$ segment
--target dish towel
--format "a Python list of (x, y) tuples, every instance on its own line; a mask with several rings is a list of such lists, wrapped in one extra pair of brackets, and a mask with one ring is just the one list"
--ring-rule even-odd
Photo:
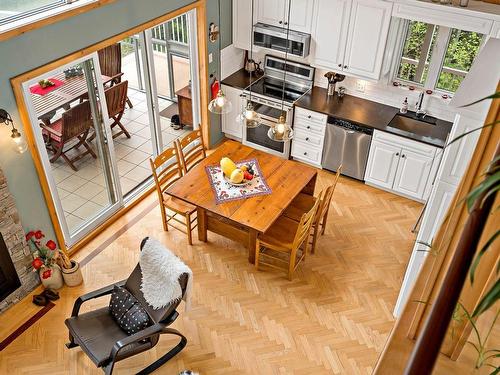
[[(164, 307), (173, 302), (177, 302), (182, 299), (186, 302), (185, 310), (189, 311), (191, 307), (192, 281), (193, 277), (191, 269), (179, 258), (158, 241), (152, 238), (148, 238), (142, 249), (139, 262), (142, 273), (142, 277), (141, 290), (145, 299), (152, 307), (156, 309)], [(189, 275), (185, 293), (182, 296), (182, 290), (178, 281), (183, 272)]]

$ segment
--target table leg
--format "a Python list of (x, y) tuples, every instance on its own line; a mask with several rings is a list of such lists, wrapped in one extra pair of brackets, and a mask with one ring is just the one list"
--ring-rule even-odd
[(312, 177), (312, 178), (308, 183), (302, 190), (301, 193), (307, 194), (310, 195), (314, 195), (315, 187), (317, 178), (317, 174)]
[(257, 241), (257, 231), (253, 229), (249, 229), (248, 236), (248, 261), (253, 264), (255, 263), (256, 239)]
[(207, 219), (206, 210), (198, 206), (197, 211), (197, 219), (198, 237), (199, 241), (203, 242), (207, 242)]

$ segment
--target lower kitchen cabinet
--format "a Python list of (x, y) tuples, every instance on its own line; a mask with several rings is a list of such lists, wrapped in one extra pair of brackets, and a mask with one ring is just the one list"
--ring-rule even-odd
[(293, 158), (312, 165), (316, 167), (321, 168), (322, 157), (327, 116), (323, 114), (298, 107), (295, 108), (294, 125), (293, 125), (295, 134), (292, 142), (291, 155)]
[(436, 153), (436, 147), (425, 144), (394, 135), (375, 130), (374, 133), (365, 174), (365, 180), (368, 184), (380, 187), (411, 198), (421, 201), (425, 199), (424, 195), (427, 189), (428, 184), (432, 181), (431, 171)]
[(242, 124), (237, 122), (236, 119), (237, 115), (241, 109), (241, 104), (243, 99), (242, 95), (244, 91), (230, 86), (222, 85), (222, 89), (225, 94), (227, 98), (232, 104), (233, 110), (226, 114), (222, 114), (222, 131), (231, 138), (235, 138), (241, 140), (243, 136), (243, 128)]

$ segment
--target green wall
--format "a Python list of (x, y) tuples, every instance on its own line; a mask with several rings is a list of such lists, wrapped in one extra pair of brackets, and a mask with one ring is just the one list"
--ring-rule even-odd
[[(17, 127), (22, 129), (16, 103), (10, 83), (11, 78), (58, 59), (73, 52), (113, 36), (193, 2), (193, 0), (149, 0), (145, 1), (129, 0), (120, 0), (113, 3), (45, 27), (24, 34), (0, 43), (0, 106), (11, 114)], [(55, 236), (33, 161), (29, 152), (19, 155), (12, 150), (9, 129), (5, 126), (0, 127), (0, 166), (6, 175), (9, 187), (15, 199), (22, 223), (26, 230), (38, 228), (44, 230), (49, 238), (55, 238)], [(207, 0), (207, 24), (218, 21), (217, 0)], [(214, 55), (214, 61), (209, 66), (209, 71), (219, 71), (219, 53), (217, 44), (208, 47)], [(221, 138), (220, 125), (217, 120), (211, 132), (214, 142)], [(231, 39), (231, 29), (222, 29), (224, 43)], [(231, 0), (222, 0), (221, 6), (227, 15), (227, 7), (231, 5)], [(229, 18), (226, 24), (231, 24), (229, 11)]]

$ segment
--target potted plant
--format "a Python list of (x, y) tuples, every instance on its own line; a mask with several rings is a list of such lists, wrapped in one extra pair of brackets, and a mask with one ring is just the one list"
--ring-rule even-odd
[(66, 254), (59, 249), (53, 240), (48, 240), (45, 244), (41, 241), (45, 236), (41, 230), (31, 231), (26, 234), (26, 238), (35, 257), (32, 263), (33, 268), (39, 272), (40, 278), (45, 288), (60, 289), (63, 284), (63, 280), (69, 286), (75, 286), (80, 284), (83, 280), (80, 267), (78, 262), (70, 260)]

